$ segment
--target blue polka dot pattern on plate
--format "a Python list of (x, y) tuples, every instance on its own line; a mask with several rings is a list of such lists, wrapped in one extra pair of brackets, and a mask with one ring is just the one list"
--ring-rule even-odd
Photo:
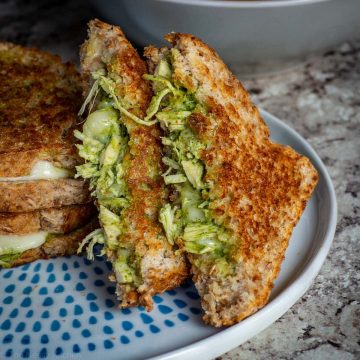
[(68, 332), (64, 332), (66, 333), (63, 333), (62, 338), (64, 341), (70, 340), (70, 338), (71, 338), (69, 333)]
[(40, 340), (42, 344), (47, 344), (49, 341), (49, 337), (45, 334), (43, 335), (42, 335)]
[(6, 286), (5, 291), (7, 293), (12, 293), (14, 291), (15, 287), (15, 285), (13, 284), (9, 284), (11, 285)]
[(56, 286), (55, 290), (54, 288), (54, 293), (60, 293), (64, 291), (65, 290), (64, 286), (60, 284), (61, 285)]
[(105, 302), (107, 307), (111, 308), (115, 306), (115, 303), (110, 299), (106, 299), (106, 301)]
[(29, 358), (30, 356), (30, 350), (27, 348), (23, 350), (21, 354), (21, 357), (24, 358)]
[(12, 358), (23, 359), (60, 359), (65, 358), (95, 360), (109, 356), (113, 358), (123, 349), (128, 353), (140, 348), (149, 341), (163, 342), (164, 336), (173, 332), (175, 337), (177, 329), (182, 333), (191, 318), (199, 318), (201, 311), (198, 296), (193, 286), (187, 283), (183, 286), (153, 297), (155, 309), (149, 314), (144, 307), (119, 309), (115, 293), (115, 285), (108, 280), (110, 265), (98, 256), (94, 262), (74, 256), (46, 261), (40, 261), (11, 269), (0, 269), (0, 359)]
[(160, 329), (156, 326), (154, 325), (150, 325), (150, 330), (152, 333), (156, 333), (160, 332)]
[(132, 322), (128, 321), (123, 321), (122, 324), (123, 329), (127, 331), (131, 330), (133, 327), (133, 326)]
[(143, 320), (144, 324), (148, 324), (153, 322), (153, 318), (147, 314), (143, 313), (141, 314), (140, 315), (141, 319)]
[(93, 325), (97, 323), (97, 318), (95, 316), (91, 316), (89, 319), (89, 324), (92, 324)]
[(104, 326), (103, 328), (103, 332), (106, 334), (113, 334), (113, 332), (114, 332), (112, 328), (108, 326)]
[(42, 359), (47, 357), (47, 350), (46, 348), (42, 348), (39, 354), (39, 358)]
[(18, 324), (15, 329), (15, 332), (23, 332), (25, 330), (26, 326), (25, 322), (22, 322), (18, 323)]
[(167, 318), (164, 322), (166, 326), (171, 327), (173, 327), (175, 325), (174, 322), (168, 319)]
[(44, 301), (43, 302), (43, 306), (47, 306), (45, 307), (53, 305), (53, 298), (49, 297), (46, 297)]
[(11, 318), (16, 318), (19, 312), (19, 310), (17, 309), (13, 309), (9, 316)]
[(14, 336), (12, 334), (8, 334), (4, 337), (3, 342), (3, 344), (8, 344), (12, 342)]
[(56, 281), (56, 278), (54, 274), (50, 274), (47, 280), (48, 283), (52, 283)]
[(130, 341), (128, 337), (124, 335), (123, 334), (120, 338), (120, 342), (123, 344), (129, 344)]
[(30, 342), (30, 335), (24, 335), (21, 340), (21, 343), (24, 345), (28, 345)]
[(38, 321), (36, 321), (33, 325), (33, 332), (38, 332), (41, 330), (41, 326), (42, 327), (40, 322)]
[(107, 349), (113, 348), (114, 346), (113, 342), (110, 340), (105, 340), (104, 343), (104, 348)]
[(187, 306), (187, 303), (184, 301), (180, 299), (175, 299), (174, 302), (178, 308), (182, 308), (181, 309)]
[(86, 297), (86, 299), (90, 301), (91, 300), (96, 300), (97, 298), (97, 296), (96, 295), (92, 293), (88, 293)]
[(59, 321), (58, 320), (54, 320), (51, 324), (51, 331), (58, 331), (60, 329), (61, 325)]
[(32, 291), (32, 287), (30, 286), (28, 286), (24, 288), (22, 292), (24, 294), (30, 294)]
[(115, 317), (114, 316), (111, 312), (107, 311), (105, 311), (104, 316), (105, 320), (111, 320)]
[(76, 304), (74, 308), (74, 315), (81, 315), (83, 312), (83, 310), (81, 306)]
[(3, 300), (3, 304), (7, 304), (5, 305), (11, 304), (13, 300), (13, 296), (8, 296)]
[(39, 294), (43, 295), (47, 295), (48, 294), (48, 290), (47, 287), (41, 287), (39, 290)]
[(74, 302), (74, 300), (73, 296), (69, 295), (65, 298), (65, 302), (69, 304), (70, 303)]
[(160, 312), (164, 314), (168, 314), (172, 312), (174, 310), (170, 307), (165, 305), (159, 305), (158, 308)]
[(87, 338), (91, 336), (91, 333), (88, 329), (84, 329), (82, 332), (82, 336)]
[(23, 307), (27, 307), (31, 306), (32, 301), (30, 297), (25, 297), (21, 303), (20, 306)]

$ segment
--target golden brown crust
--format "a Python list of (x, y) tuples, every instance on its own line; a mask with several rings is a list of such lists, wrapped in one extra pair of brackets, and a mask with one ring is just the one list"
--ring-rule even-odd
[(142, 79), (142, 75), (146, 73), (146, 66), (139, 56), (137, 52), (125, 37), (120, 27), (110, 25), (96, 19), (89, 22), (89, 38), (81, 47), (80, 55), (81, 63), (82, 75), (87, 79), (88, 85), (92, 83), (91, 73), (105, 68), (109, 76), (114, 80), (119, 80), (116, 91), (118, 96), (122, 98), (127, 102), (132, 105), (128, 110), (134, 113), (138, 111), (145, 112), (152, 95), (148, 82)]
[(81, 104), (81, 91), (79, 75), (73, 65), (62, 63), (60, 57), (34, 49), (23, 47), (9, 43), (0, 43), (0, 135), (0, 177), (14, 177), (28, 175), (35, 161), (39, 159), (49, 160), (59, 167), (72, 168), (79, 162), (72, 132), (77, 118), (77, 112)]
[(40, 231), (47, 231), (53, 233), (67, 233), (86, 224), (96, 213), (96, 208), (94, 204), (90, 203), (88, 204), (67, 206), (60, 208), (53, 208), (40, 210), (31, 212), (19, 213), (0, 213), (0, 235), (9, 234), (16, 234), (16, 235), (33, 233)]
[(60, 234), (52, 236), (40, 247), (33, 249), (28, 250), (22, 253), (21, 256), (12, 262), (10, 267), (13, 267), (25, 264), (34, 261), (42, 259), (49, 259), (55, 257), (62, 256), (66, 256), (76, 254), (78, 248), (80, 243), (90, 232), (94, 230), (99, 226), (97, 218), (93, 218), (89, 223), (84, 226), (73, 231), (67, 234)]
[(58, 179), (54, 180), (39, 180), (16, 182), (7, 182), (0, 181), (0, 212), (14, 212), (18, 213), (32, 211), (40, 209), (59, 208), (64, 206), (88, 203), (92, 201), (88, 187), (88, 185), (85, 181), (72, 179)]
[[(194, 92), (197, 99), (208, 107), (208, 115), (194, 113), (189, 120), (190, 125), (200, 139), (208, 145), (201, 155), (206, 167), (206, 180), (212, 184), (210, 195), (210, 213), (217, 223), (229, 230), (235, 239), (231, 253), (231, 258), (235, 268), (232, 275), (224, 276), (214, 268), (198, 267), (195, 261), (202, 257), (195, 255), (189, 255), (195, 284), (201, 296), (205, 321), (215, 326), (232, 325), (258, 310), (267, 303), (274, 280), (277, 276), (293, 229), (300, 217), (317, 182), (317, 173), (309, 160), (288, 147), (273, 143), (269, 139), (269, 131), (255, 106), (251, 102), (249, 95), (215, 52), (200, 40), (191, 35), (172, 33), (165, 38), (178, 50), (178, 54), (173, 54), (174, 81)], [(152, 48), (149, 54), (152, 62), (156, 62), (156, 53)]]
[[(121, 213), (126, 233), (118, 240), (123, 246), (132, 250), (141, 263), (140, 268), (143, 284), (137, 288), (126, 285), (117, 284), (117, 292), (121, 301), (120, 306), (124, 307), (140, 304), (151, 310), (152, 304), (151, 295), (179, 285), (188, 275), (188, 267), (184, 257), (176, 255), (164, 236), (163, 230), (157, 220), (159, 210), (164, 203), (166, 195), (163, 180), (161, 176), (161, 155), (160, 130), (158, 126), (147, 127), (138, 124), (122, 115), (130, 137), (129, 150), (124, 159), (125, 179), (130, 193), (131, 205)], [(143, 117), (151, 99), (152, 93), (148, 82), (141, 77), (146, 73), (146, 66), (119, 27), (108, 25), (98, 20), (94, 20), (89, 23), (89, 38), (81, 48), (81, 64), (83, 72), (91, 84), (91, 72), (101, 69), (106, 69), (107, 76), (116, 82), (116, 94), (130, 105), (128, 110), (139, 117)], [(117, 256), (109, 251), (108, 258), (115, 260)]]

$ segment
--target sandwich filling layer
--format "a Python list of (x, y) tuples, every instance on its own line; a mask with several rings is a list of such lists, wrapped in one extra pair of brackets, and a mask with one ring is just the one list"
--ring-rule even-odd
[(72, 175), (71, 171), (62, 168), (56, 167), (49, 161), (39, 160), (34, 165), (31, 170), (30, 174), (26, 176), (12, 177), (0, 177), (0, 181), (11, 181), (15, 182), (20, 181), (25, 181), (45, 179), (46, 180), (66, 178), (71, 177)]
[[(96, 197), (99, 210), (99, 219), (103, 229), (97, 229), (86, 237), (79, 248), (79, 253), (87, 243), (87, 250), (88, 258), (93, 260), (93, 248), (96, 243), (104, 244), (104, 251), (112, 262), (117, 281), (122, 284), (127, 284), (137, 288), (142, 282), (139, 269), (140, 265), (139, 261), (131, 248), (119, 242), (119, 238), (125, 231), (125, 225), (122, 220), (122, 211), (128, 207), (131, 201), (131, 196), (124, 177), (126, 173), (126, 162), (124, 158), (129, 149), (129, 135), (126, 127), (121, 118), (121, 113), (140, 123), (152, 124), (139, 118), (127, 111), (127, 105), (115, 95), (115, 84), (100, 71), (92, 73), (94, 84), (80, 112), (85, 111), (86, 106), (89, 106), (89, 114), (83, 126), (83, 132), (75, 131), (75, 136), (83, 143), (78, 146), (79, 154), (85, 161), (84, 165), (77, 166), (77, 175), (89, 180), (92, 195)], [(92, 104), (96, 99), (100, 99), (95, 110), (92, 113)]]
[(165, 230), (168, 241), (172, 244), (177, 241), (181, 248), (189, 253), (197, 255), (195, 260), (200, 268), (208, 269), (214, 266), (220, 273), (227, 273), (232, 271), (230, 258), (232, 238), (231, 233), (222, 226), (214, 221), (211, 215), (211, 202), (209, 198), (210, 183), (205, 180), (206, 170), (200, 155), (207, 145), (199, 140), (189, 125), (189, 117), (194, 113), (201, 113), (208, 116), (206, 107), (196, 99), (195, 94), (180, 86), (172, 81), (172, 69), (171, 62), (176, 53), (177, 49), (171, 49), (160, 62), (157, 66), (153, 75), (145, 75), (146, 79), (152, 81), (155, 94), (147, 112), (149, 118), (155, 117), (160, 123), (167, 135), (161, 139), (165, 149), (165, 155), (162, 159), (163, 163), (167, 166), (167, 170), (163, 175), (165, 183), (172, 188), (171, 204), (166, 204), (160, 211), (159, 219)]
[(44, 231), (40, 231), (35, 233), (22, 235), (0, 235), (0, 266), (6, 267), (9, 262), (13, 261), (19, 257), (24, 251), (35, 248), (39, 247), (45, 243), (49, 234), (48, 232)]

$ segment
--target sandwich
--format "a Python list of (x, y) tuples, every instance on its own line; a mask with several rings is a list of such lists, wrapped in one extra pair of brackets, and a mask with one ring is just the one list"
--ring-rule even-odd
[(79, 75), (72, 65), (62, 63), (59, 57), (33, 49), (26, 48), (9, 43), (0, 43), (0, 222), (0, 266), (11, 267), (39, 259), (45, 259), (56, 256), (74, 254), (83, 238), (97, 226), (96, 211), (88, 189), (88, 184), (81, 180), (73, 178), (76, 165), (81, 163), (81, 159), (77, 154), (73, 132), (76, 126), (78, 109), (82, 90)]
[(99, 221), (102, 226), (84, 239), (79, 251), (86, 247), (89, 258), (93, 258), (93, 246), (97, 243), (103, 244), (102, 252), (112, 264), (113, 273), (110, 277), (116, 284), (116, 293), (119, 299), (120, 307), (143, 305), (149, 310), (153, 307), (152, 299), (153, 295), (178, 286), (188, 277), (188, 264), (184, 255), (178, 254), (176, 245), (168, 242), (161, 225), (158, 221), (159, 211), (165, 204), (167, 194), (162, 176), (160, 129), (154, 121), (147, 121), (145, 111), (150, 105), (152, 94), (150, 83), (142, 78), (146, 71), (146, 65), (128, 41), (119, 27), (109, 25), (98, 20), (94, 20), (89, 23), (88, 38), (82, 46), (80, 53), (82, 75), (88, 88), (80, 114), (87, 119), (83, 125), (83, 132), (76, 131), (75, 135), (81, 142), (78, 146), (80, 156), (84, 159), (84, 164), (77, 167), (77, 175), (89, 180), (91, 190), (99, 210)]
[(150, 74), (143, 77), (152, 82), (154, 94), (147, 112), (148, 121), (158, 120), (165, 132), (162, 138), (164, 149), (162, 161), (166, 168), (164, 179), (170, 193), (168, 202), (160, 210), (159, 220), (163, 225), (169, 244), (176, 244), (190, 261), (193, 280), (201, 298), (205, 322), (216, 327), (231, 325), (249, 316), (265, 305), (279, 271), (293, 229), (300, 217), (317, 182), (317, 173), (309, 160), (289, 147), (273, 143), (269, 138), (269, 130), (244, 88), (214, 51), (200, 40), (191, 35), (172, 33), (165, 37), (172, 47), (159, 49), (152, 46), (145, 49)]

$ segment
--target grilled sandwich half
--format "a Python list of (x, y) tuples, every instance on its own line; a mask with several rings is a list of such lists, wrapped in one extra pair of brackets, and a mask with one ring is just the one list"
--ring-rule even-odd
[(73, 133), (77, 119), (77, 112), (81, 104), (81, 93), (80, 78), (74, 66), (62, 63), (60, 58), (35, 49), (31, 49), (8, 43), (0, 43), (0, 266), (9, 267), (18, 265), (34, 260), (75, 253), (79, 243), (83, 238), (97, 226), (91, 221), (96, 212), (87, 184), (83, 181), (73, 179), (76, 165), (81, 163), (81, 159), (77, 154)]
[(255, 312), (267, 302), (274, 280), (277, 276), (293, 229), (300, 217), (317, 182), (317, 173), (308, 159), (289, 148), (270, 141), (268, 128), (243, 87), (215, 52), (200, 40), (191, 35), (172, 33), (165, 37), (172, 44), (171, 48), (148, 47), (145, 52), (151, 74), (144, 77), (152, 82), (155, 94), (147, 113), (160, 122), (166, 133), (162, 140), (165, 149), (162, 161), (168, 167), (163, 179), (171, 191), (169, 203), (160, 210), (160, 218), (170, 244), (176, 243), (186, 254), (192, 266), (193, 279), (201, 297), (205, 321), (217, 327), (236, 323)]
[(34, 49), (25, 48), (11, 43), (0, 43), (0, 135), (0, 212), (22, 212), (54, 207), (58, 207), (76, 204), (84, 204), (91, 201), (87, 187), (84, 181), (73, 179), (75, 167), (80, 161), (74, 142), (73, 131), (76, 121), (76, 115), (81, 103), (81, 93), (80, 78), (74, 66), (70, 64), (63, 64), (58, 56), (53, 55)]
[(112, 264), (114, 273), (110, 278), (117, 282), (116, 291), (119, 298), (121, 307), (144, 305), (148, 310), (152, 308), (152, 295), (177, 286), (188, 276), (188, 266), (184, 256), (176, 252), (176, 246), (169, 243), (158, 220), (160, 207), (164, 206), (167, 195), (162, 177), (160, 128), (144, 118), (152, 96), (150, 84), (141, 77), (146, 73), (145, 64), (125, 37), (120, 28), (106, 24), (98, 20), (89, 22), (89, 37), (80, 50), (81, 67), (84, 78), (88, 85), (88, 91), (81, 113), (89, 113), (82, 130), (75, 133), (82, 143), (78, 146), (80, 156), (84, 158), (85, 164), (77, 167), (78, 175), (89, 180), (100, 212), (99, 218), (102, 229), (97, 230), (84, 240), (83, 245), (87, 244), (88, 256), (92, 257), (92, 248), (95, 243), (104, 243), (103, 251)]

